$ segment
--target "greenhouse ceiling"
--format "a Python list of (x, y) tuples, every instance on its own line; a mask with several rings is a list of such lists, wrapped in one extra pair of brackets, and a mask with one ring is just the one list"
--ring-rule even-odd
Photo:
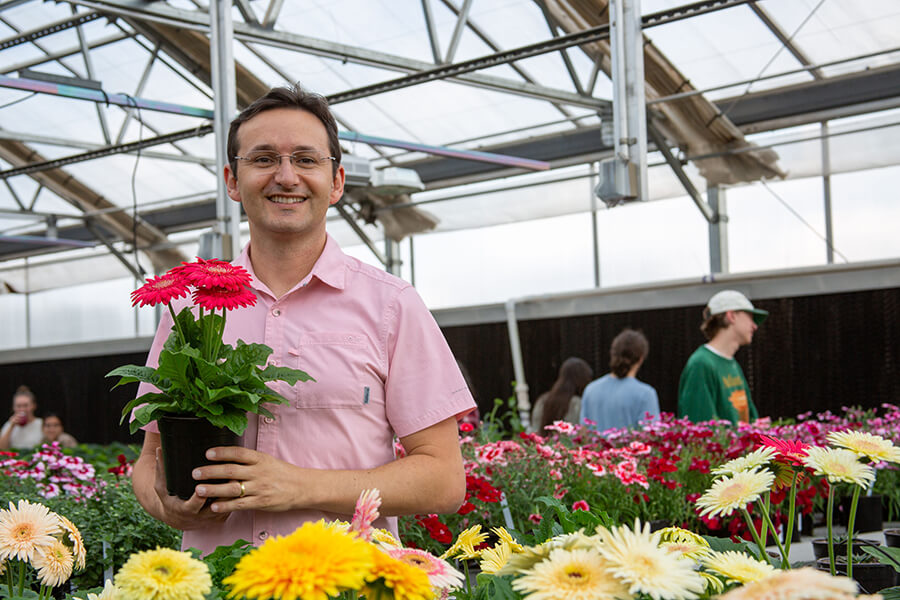
[[(332, 217), (334, 230), (375, 239), (533, 219), (571, 211), (567, 204), (469, 209), (453, 201), (461, 192), (498, 182), (546, 181), (610, 156), (608, 121), (612, 116), (608, 0), (234, 0), (232, 15), (236, 106), (244, 106), (273, 86), (294, 82), (329, 97), (338, 120), (349, 171), (365, 170)], [(185, 233), (193, 240), (216, 220), (216, 173), (209, 7), (201, 1), (91, 0), (0, 0), (0, 264), (54, 255), (105, 255), (116, 267), (98, 278), (138, 274), (127, 256), (139, 250), (157, 271), (186, 258)], [(828, 136), (894, 128), (900, 99), (900, 5), (894, 0), (720, 0), (700, 2), (641, 0), (648, 126), (654, 133), (650, 163), (664, 167), (651, 176), (649, 200), (687, 194), (670, 165), (700, 188), (816, 174), (821, 166), (797, 148), (811, 133), (802, 126), (843, 118)], [(900, 164), (896, 134), (879, 143), (856, 144), (842, 168)], [(410, 173), (412, 169), (422, 185), (391, 191), (372, 182)]]

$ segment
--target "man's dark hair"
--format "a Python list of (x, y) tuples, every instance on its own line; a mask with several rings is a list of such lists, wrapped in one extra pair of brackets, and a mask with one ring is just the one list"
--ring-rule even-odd
[(613, 339), (611, 347), (610, 369), (616, 377), (621, 378), (626, 376), (632, 367), (647, 356), (649, 349), (648, 341), (642, 332), (628, 328), (626, 328)]
[(268, 110), (283, 108), (291, 108), (309, 112), (319, 119), (325, 127), (328, 138), (329, 149), (330, 155), (334, 157), (332, 168), (335, 175), (341, 160), (341, 153), (336, 122), (330, 110), (328, 102), (324, 96), (306, 91), (297, 84), (290, 87), (276, 87), (249, 105), (231, 122), (228, 135), (227, 144), (228, 161), (236, 178), (237, 168), (237, 162), (235, 158), (239, 149), (238, 131), (241, 125), (255, 116)]
[(707, 341), (711, 341), (718, 333), (720, 331), (728, 327), (729, 324), (727, 320), (726, 313), (721, 313), (714, 315), (708, 315), (708, 309), (704, 309), (704, 320), (700, 327), (700, 329)]

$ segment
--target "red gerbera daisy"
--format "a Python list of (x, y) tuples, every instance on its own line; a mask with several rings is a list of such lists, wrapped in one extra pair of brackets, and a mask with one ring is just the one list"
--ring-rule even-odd
[(204, 260), (198, 257), (196, 262), (190, 263), (183, 263), (181, 270), (188, 279), (191, 285), (200, 288), (223, 288), (231, 290), (240, 290), (249, 285), (251, 281), (251, 275), (242, 267), (233, 265), (227, 262), (217, 259)]
[(146, 284), (131, 293), (132, 306), (140, 305), (141, 306), (163, 304), (167, 303), (174, 299), (186, 296), (188, 292), (188, 282), (176, 272), (170, 271), (161, 276), (147, 279)]
[(255, 305), (256, 301), (256, 296), (253, 291), (248, 288), (236, 289), (229, 289), (221, 287), (202, 287), (195, 290), (192, 296), (195, 304), (207, 310), (212, 311), (220, 308), (225, 310), (229, 310), (240, 307), (246, 307)]
[(769, 447), (778, 451), (776, 461), (795, 466), (803, 466), (802, 459), (807, 455), (806, 451), (810, 445), (798, 440), (782, 440), (763, 435), (759, 435), (759, 445)]

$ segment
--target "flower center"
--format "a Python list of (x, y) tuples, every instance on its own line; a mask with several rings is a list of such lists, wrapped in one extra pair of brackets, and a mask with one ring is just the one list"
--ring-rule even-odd
[(170, 575), (170, 571), (167, 567), (163, 566), (157, 566), (153, 568), (154, 572), (162, 576), (166, 576)]
[(744, 486), (739, 483), (733, 483), (722, 491), (721, 498), (724, 502), (733, 502), (742, 499), (745, 495), (745, 491)]
[(31, 538), (33, 533), (30, 527), (26, 526), (21, 526), (14, 531), (14, 537), (19, 540), (26, 540)]
[(571, 570), (566, 572), (566, 576), (569, 581), (579, 582), (584, 579), (584, 573), (579, 570)]

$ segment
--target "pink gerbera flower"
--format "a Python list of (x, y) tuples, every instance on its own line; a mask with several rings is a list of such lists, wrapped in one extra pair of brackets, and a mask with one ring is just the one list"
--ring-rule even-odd
[(193, 286), (200, 288), (223, 288), (238, 291), (249, 285), (251, 281), (249, 273), (243, 268), (218, 259), (205, 260), (198, 257), (196, 263), (184, 263), (180, 270)]
[(795, 466), (803, 466), (803, 458), (807, 456), (807, 450), (810, 445), (798, 440), (783, 440), (777, 439), (764, 435), (759, 435), (760, 441), (758, 445), (771, 448), (777, 451), (776, 461)]
[(220, 287), (213, 287), (211, 288), (197, 288), (194, 292), (192, 296), (194, 303), (209, 311), (220, 309), (229, 310), (240, 307), (254, 306), (256, 302), (256, 296), (253, 291), (248, 288), (237, 289), (237, 290)]
[(431, 585), (437, 589), (444, 589), (460, 587), (464, 578), (462, 574), (447, 562), (423, 550), (408, 548), (397, 548), (386, 550), (390, 556), (400, 561), (416, 567), (424, 571), (428, 577)]
[(358, 537), (366, 541), (370, 541), (372, 536), (373, 530), (372, 523), (378, 518), (379, 514), (378, 510), (381, 504), (381, 499), (378, 489), (365, 489), (358, 498), (350, 526), (350, 531), (355, 532)]
[(132, 306), (154, 306), (158, 304), (165, 304), (174, 299), (187, 296), (189, 283), (176, 272), (171, 271), (161, 276), (147, 279), (146, 284), (131, 293)]

